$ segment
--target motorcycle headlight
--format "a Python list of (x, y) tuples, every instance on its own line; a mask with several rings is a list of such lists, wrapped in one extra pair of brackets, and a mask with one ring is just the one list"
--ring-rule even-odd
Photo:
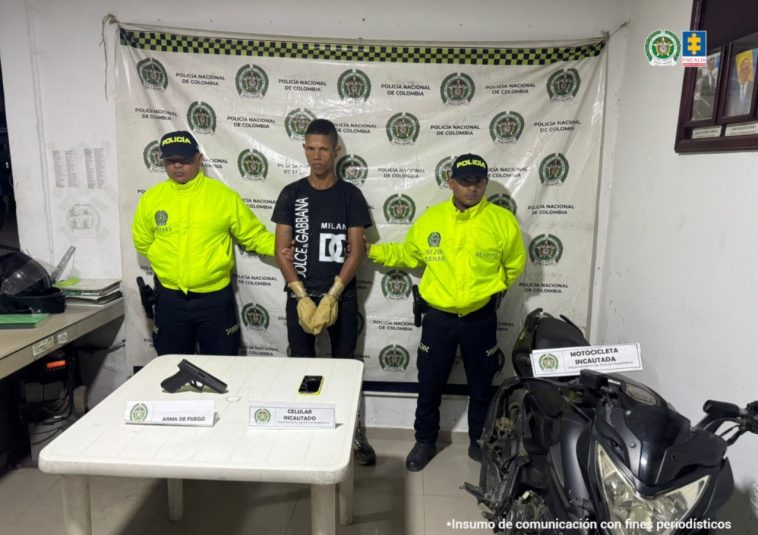
[(706, 475), (688, 484), (652, 498), (644, 497), (637, 492), (631, 482), (617, 466), (601, 444), (597, 444), (596, 451), (597, 464), (602, 482), (602, 493), (610, 515), (610, 520), (614, 527), (613, 532), (622, 535), (644, 535), (648, 534), (669, 535), (676, 531), (676, 523), (684, 520), (703, 494), (710, 476)]

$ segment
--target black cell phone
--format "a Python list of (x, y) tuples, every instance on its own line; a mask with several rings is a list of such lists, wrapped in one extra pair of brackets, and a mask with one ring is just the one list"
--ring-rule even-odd
[(323, 376), (317, 375), (307, 375), (303, 377), (303, 378), (298, 390), (299, 393), (304, 394), (310, 394), (315, 395), (319, 393), (322, 387), (323, 381)]

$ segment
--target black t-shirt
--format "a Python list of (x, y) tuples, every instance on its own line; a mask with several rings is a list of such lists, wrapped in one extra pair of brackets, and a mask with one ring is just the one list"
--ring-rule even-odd
[[(366, 201), (361, 191), (354, 185), (340, 179), (328, 190), (315, 190), (305, 177), (286, 186), (279, 195), (271, 218), (273, 222), (293, 227), (293, 233), (295, 241), (294, 267), (309, 293), (323, 293), (329, 290), (346, 259), (347, 229), (353, 227), (370, 227), (372, 222)], [(356, 284), (354, 277), (346, 289), (352, 290)]]

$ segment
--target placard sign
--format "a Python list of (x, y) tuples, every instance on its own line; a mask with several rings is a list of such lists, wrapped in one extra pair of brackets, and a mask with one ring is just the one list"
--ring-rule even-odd
[(214, 422), (215, 402), (211, 400), (180, 400), (164, 401), (128, 401), (126, 406), (125, 419), (127, 424), (141, 424), (187, 426), (212, 426)]
[(582, 369), (589, 369), (600, 372), (607, 373), (642, 370), (640, 347), (639, 343), (629, 344), (559, 348), (536, 350), (531, 353), (531, 359), (533, 372), (536, 377), (566, 376), (579, 375)]
[(249, 405), (249, 427), (258, 428), (301, 428), (308, 427), (335, 428), (335, 405), (331, 403), (308, 403), (286, 402), (256, 401), (250, 400)]

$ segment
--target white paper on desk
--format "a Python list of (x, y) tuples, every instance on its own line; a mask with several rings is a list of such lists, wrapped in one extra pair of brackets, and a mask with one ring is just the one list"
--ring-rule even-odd
[(214, 422), (215, 404), (214, 400), (162, 400), (160, 401), (128, 401), (126, 406), (125, 419), (127, 424), (140, 424), (186, 426), (212, 426)]

